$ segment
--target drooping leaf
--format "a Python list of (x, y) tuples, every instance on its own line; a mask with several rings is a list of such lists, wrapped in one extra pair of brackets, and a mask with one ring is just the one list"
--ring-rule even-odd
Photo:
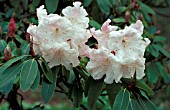
[(117, 94), (120, 90), (121, 89), (121, 85), (118, 83), (119, 84), (115, 83), (111, 83), (113, 84), (108, 84), (106, 85), (106, 89), (108, 96), (111, 108), (112, 108)]
[(128, 110), (142, 110), (139, 105), (134, 99), (130, 99), (129, 104)]
[(72, 90), (72, 96), (74, 107), (79, 107), (80, 103), (81, 104), (83, 96), (83, 90), (81, 84), (75, 83)]
[(90, 86), (90, 85), (93, 80), (94, 79), (90, 76), (89, 76), (85, 83), (85, 87), (84, 92), (85, 97), (87, 97)]
[(41, 92), (41, 96), (44, 102), (47, 103), (52, 97), (54, 93), (56, 85), (57, 73), (58, 75), (59, 69), (61, 67), (56, 67), (52, 68), (53, 79), (53, 83), (51, 84), (47, 83), (44, 78), (42, 81), (42, 87)]
[(30, 91), (34, 91), (38, 88), (40, 81), (40, 71), (38, 71), (37, 75), (33, 83), (30, 88), (32, 90)]
[(139, 105), (141, 109), (142, 110), (156, 110), (156, 109), (152, 102), (148, 99), (143, 99), (140, 97), (138, 97), (137, 100)]
[(151, 65), (150, 63), (146, 69), (147, 73), (147, 76), (149, 77), (147, 77), (149, 81), (149, 82), (153, 84), (157, 82), (159, 74), (159, 72), (158, 68), (157, 68), (155, 63), (151, 63)]
[(124, 110), (128, 109), (130, 98), (130, 92), (129, 94), (128, 90), (122, 88), (118, 93), (115, 99), (114, 105), (113, 106), (113, 110)]
[(45, 0), (45, 4), (49, 13), (54, 13), (57, 9), (59, 0)]
[(170, 83), (170, 74), (166, 73), (164, 66), (159, 62), (156, 62), (156, 64), (160, 74), (162, 77), (165, 83), (168, 83), (166, 84)]
[(4, 72), (0, 74), (0, 87), (2, 87), (8, 83), (16, 77), (20, 72), (22, 68), (22, 63), (19, 63), (15, 65), (10, 67), (4, 71)]
[(42, 70), (44, 74), (48, 80), (49, 81), (52, 83), (53, 82), (53, 78), (52, 71), (51, 70), (47, 64), (48, 63), (44, 60), (43, 59), (40, 65)]
[(14, 63), (22, 59), (23, 58), (28, 56), (22, 55), (24, 56), (20, 56), (12, 59), (7, 62), (0, 67), (0, 75), (2, 73), (10, 66)]
[(154, 93), (150, 87), (144, 83), (140, 81), (136, 81), (135, 86), (136, 87), (146, 92), (149, 96), (154, 95)]
[(34, 59), (30, 59), (28, 60), (23, 63), (23, 67), (21, 71), (20, 82), (20, 84), (21, 90), (25, 92), (26, 91), (29, 89), (35, 80), (39, 70), (38, 69), (37, 61)]
[(87, 98), (89, 107), (92, 108), (94, 107), (94, 105), (96, 102), (102, 90), (103, 82), (104, 82), (104, 78), (98, 80), (94, 80), (91, 76), (88, 78), (92, 78), (90, 79), (91, 81), (90, 82), (90, 86), (88, 92), (88, 97)]

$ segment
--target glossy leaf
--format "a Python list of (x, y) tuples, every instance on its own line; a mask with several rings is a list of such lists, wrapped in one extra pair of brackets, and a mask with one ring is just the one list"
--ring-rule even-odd
[(128, 109), (130, 98), (130, 92), (129, 94), (128, 90), (122, 88), (117, 95), (115, 99), (115, 101), (113, 106), (113, 110), (124, 110)]
[(91, 81), (90, 82), (90, 86), (88, 92), (88, 99), (87, 97), (89, 107), (92, 108), (94, 107), (94, 105), (96, 102), (102, 90), (103, 82), (104, 82), (104, 78), (98, 80), (94, 80), (91, 76), (88, 78), (92, 78), (90, 79)]
[(124, 23), (125, 22), (125, 18), (119, 17), (120, 18), (115, 18), (114, 17), (113, 22), (118, 23)]
[(4, 40), (0, 40), (0, 52), (3, 52), (7, 45), (6, 41)]
[(101, 25), (97, 22), (93, 20), (90, 20), (89, 24), (93, 27), (95, 27), (95, 29), (100, 29), (101, 27)]
[(19, 63), (15, 65), (10, 67), (4, 71), (4, 72), (0, 74), (0, 87), (2, 87), (8, 83), (16, 77), (20, 72), (22, 68), (22, 63)]
[(34, 59), (30, 59), (28, 60), (23, 63), (23, 67), (21, 71), (20, 82), (20, 86), (22, 91), (24, 91), (24, 92), (28, 90), (34, 82), (38, 73), (39, 70), (38, 69), (37, 61)]
[(59, 0), (45, 0), (45, 4), (49, 13), (54, 13), (57, 9)]
[(37, 90), (38, 87), (40, 82), (40, 71), (38, 71), (37, 75), (33, 83), (30, 88), (32, 92), (33, 91)]
[(0, 92), (3, 94), (8, 94), (12, 89), (14, 80), (10, 80), (9, 82), (4, 85), (4, 86), (0, 88)]
[(24, 43), (24, 44), (21, 48), (21, 54), (24, 55), (28, 55), (30, 51), (30, 44), (28, 43)]
[(59, 71), (59, 68), (61, 67), (55, 67), (52, 69), (53, 79), (53, 83), (51, 84), (47, 83), (44, 78), (42, 81), (42, 87), (41, 92), (41, 96), (44, 102), (47, 103), (52, 97), (54, 93), (56, 85), (57, 75)]
[(118, 83), (119, 84), (115, 83), (111, 83), (113, 84), (107, 84), (106, 86), (106, 90), (108, 95), (109, 101), (111, 108), (112, 108), (117, 94), (120, 90), (121, 89), (121, 85)]
[(0, 67), (0, 75), (2, 73), (10, 66), (14, 63), (20, 60), (25, 57), (26, 57), (25, 54), (24, 56), (20, 56), (12, 59), (7, 62)]
[(17, 46), (16, 45), (14, 41), (10, 41), (8, 44), (11, 50), (11, 51), (15, 50)]
[(146, 92), (149, 96), (154, 95), (154, 93), (150, 87), (144, 83), (140, 81), (136, 81), (135, 86), (136, 87)]

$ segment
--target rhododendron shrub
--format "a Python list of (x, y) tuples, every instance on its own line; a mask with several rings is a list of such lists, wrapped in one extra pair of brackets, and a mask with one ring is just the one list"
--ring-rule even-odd
[[(83, 7), (80, 2), (73, 2), (73, 6), (68, 6), (62, 10), (61, 15), (57, 14), (48, 14), (43, 5), (36, 9), (37, 13), (38, 23), (37, 25), (31, 23), (27, 30), (28, 35), (26, 36), (29, 38), (28, 42), (22, 42), (22, 40), (17, 40), (22, 44), (22, 48), (27, 47), (18, 55), (11, 53), (10, 46), (7, 46), (4, 52), (4, 59), (5, 63), (0, 67), (0, 89), (3, 94), (7, 94), (11, 91), (13, 84), (17, 84), (17, 87), (21, 89), (24, 92), (29, 90), (34, 91), (41, 85), (41, 95), (44, 102), (48, 102), (52, 97), (55, 92), (60, 92), (65, 94), (73, 103), (74, 107), (80, 107), (88, 109), (93, 109), (97, 100), (103, 104), (104, 102), (101, 97), (101, 94), (106, 94), (110, 103), (111, 108), (115, 110), (135, 110), (145, 110), (145, 108), (150, 107), (150, 110), (155, 110), (154, 106), (148, 98), (153, 95), (152, 89), (144, 83), (142, 79), (145, 75), (145, 59), (144, 55), (146, 47), (150, 44), (150, 40), (146, 37), (143, 37), (144, 27), (142, 21), (138, 20), (122, 28), (112, 24), (110, 19), (107, 19), (103, 24), (100, 29), (96, 29), (95, 27), (89, 26), (90, 20), (87, 12)], [(94, 39), (98, 42), (89, 46), (89, 39)], [(86, 96), (87, 98), (88, 105), (86, 106), (81, 102)], [(9, 90), (3, 89), (10, 85)]]

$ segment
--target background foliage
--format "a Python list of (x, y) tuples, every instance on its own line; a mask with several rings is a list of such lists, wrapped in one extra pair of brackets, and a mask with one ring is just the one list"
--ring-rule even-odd
[[(94, 88), (92, 85), (88, 84), (88, 80), (93, 81), (90, 77), (87, 81), (88, 74), (83, 76), (84, 72), (80, 71), (79, 68), (75, 68), (75, 70), (70, 72), (66, 71), (65, 67), (60, 67), (60, 69), (54, 69), (50, 70), (46, 63), (44, 59), (39, 56), (33, 57), (32, 46), (30, 41), (29, 36), (26, 32), (26, 30), (30, 23), (36, 24), (38, 23), (36, 15), (36, 8), (44, 4), (49, 13), (54, 13), (61, 14), (61, 10), (67, 6), (72, 4), (75, 0), (0, 0), (0, 65), (2, 65), (0, 70), (0, 89), (1, 99), (7, 96), (1, 94), (10, 94), (10, 90), (18, 89), (19, 85), (20, 85), (21, 90), (26, 91), (29, 89), (34, 92), (38, 87), (40, 82), (42, 82), (41, 95), (44, 102), (48, 102), (51, 98), (56, 87), (56, 83), (52, 83), (58, 81), (57, 85), (60, 90), (56, 90), (56, 92), (61, 92), (69, 97), (73, 101), (73, 105), (77, 108), (79, 105), (83, 108), (85, 106), (78, 102), (81, 102), (83, 94), (81, 91), (85, 90), (85, 96), (89, 96), (88, 99), (82, 101), (86, 104), (88, 100), (89, 105), (93, 105), (93, 102), (98, 101), (95, 107), (97, 109), (109, 109), (109, 103), (113, 106), (113, 101), (108, 102), (108, 98), (104, 95), (108, 93), (104, 92), (99, 98), (100, 92), (94, 93), (94, 91), (103, 89), (99, 89), (103, 87), (99, 80), (99, 88)], [(90, 27), (95, 27), (96, 29), (100, 29), (102, 23), (108, 19), (108, 18), (112, 20), (112, 25), (116, 25), (122, 28), (134, 22), (138, 19), (142, 20), (145, 27), (143, 37), (147, 37), (151, 40), (151, 44), (147, 48), (145, 55), (146, 59), (146, 76), (143, 81), (147, 83), (151, 87), (155, 94), (151, 98), (156, 105), (157, 109), (164, 110), (168, 109), (170, 106), (170, 101), (168, 100), (170, 97), (169, 91), (170, 93), (170, 53), (168, 49), (169, 45), (165, 44), (170, 41), (164, 35), (169, 35), (168, 28), (165, 28), (159, 23), (160, 19), (164, 19), (170, 16), (168, 11), (170, 4), (170, 0), (80, 0), (83, 4), (87, 11), (89, 15), (90, 21)], [(118, 91), (114, 94), (108, 94), (109, 98), (119, 100), (125, 97), (129, 97), (129, 92), (127, 91), (132, 89), (128, 84), (124, 86), (129, 90), (124, 89), (120, 90), (119, 85), (106, 86), (106, 91), (108, 92), (112, 86), (117, 87)], [(16, 57), (6, 64), (5, 55), (4, 51), (8, 46), (11, 50), (12, 56), (10, 57)], [(15, 18), (16, 26), (15, 30), (11, 31), (9, 28), (11, 18)], [(91, 38), (87, 44), (92, 47), (96, 44), (96, 39)], [(74, 80), (80, 77), (75, 76), (79, 73), (87, 82), (81, 82), (81, 80), (76, 81)], [(79, 67), (84, 68), (87, 62), (87, 59), (82, 59)], [(29, 70), (31, 75), (27, 82), (24, 70)], [(58, 70), (59, 74), (58, 77), (53, 76), (53, 72)], [(42, 64), (37, 63), (37, 59), (42, 59)], [(135, 87), (142, 89), (143, 86), (139, 86), (136, 83)], [(132, 103), (135, 103), (133, 99), (132, 100), (126, 99), (133, 105)], [(76, 83), (81, 83), (84, 87), (79, 87)], [(63, 93), (61, 86), (62, 85), (66, 86)], [(148, 95), (153, 94), (144, 88), (144, 91), (147, 91)], [(140, 91), (143, 97), (148, 98), (144, 93)], [(167, 21), (166, 25), (170, 27), (169, 23), (170, 21), (165, 20)], [(153, 105), (146, 105), (149, 103), (147, 101), (145, 106), (150, 107)], [(116, 110), (118, 106), (115, 103), (114, 107)], [(4, 74), (3, 75), (4, 71), (11, 74)], [(64, 75), (64, 80), (68, 80), (68, 82), (62, 80)], [(34, 65), (31, 69), (29, 65)], [(125, 83), (129, 82), (125, 78)], [(50, 89), (47, 92), (47, 86)], [(136, 100), (141, 101), (141, 98)], [(127, 106), (127, 105), (124, 105), (124, 109)], [(48, 85), (50, 81), (52, 84)], [(117, 97), (114, 95), (118, 93)], [(141, 110), (147, 109), (146, 107)], [(21, 76), (18, 76), (20, 72)], [(42, 79), (42, 73), (44, 74)], [(5, 69), (9, 67), (9, 69)], [(101, 105), (103, 104), (107, 106)], [(20, 62), (25, 61), (22, 63)]]

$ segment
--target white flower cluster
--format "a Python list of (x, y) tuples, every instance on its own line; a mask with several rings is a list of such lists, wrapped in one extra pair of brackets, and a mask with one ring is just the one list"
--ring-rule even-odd
[[(33, 40), (33, 48), (35, 52), (35, 54), (41, 54), (48, 63), (49, 67), (51, 68), (58, 65), (63, 65), (67, 68), (65, 69), (71, 70), (73, 66), (74, 67), (78, 66), (79, 65), (79, 61), (78, 56), (80, 56), (88, 46), (85, 45), (85, 43), (89, 37), (91, 37), (90, 31), (86, 29), (88, 27), (89, 19), (87, 16), (87, 12), (84, 8), (80, 6), (81, 4), (80, 2), (77, 2), (73, 3), (74, 7), (70, 7), (70, 6), (66, 7), (62, 12), (64, 16), (60, 16), (57, 14), (51, 14), (47, 15), (47, 12), (45, 8), (44, 10), (44, 6), (39, 7), (37, 10), (37, 14), (39, 23), (38, 26), (34, 25), (30, 25), (27, 31), (31, 36)], [(82, 51), (81, 53), (79, 52)]]
[[(79, 61), (78, 57), (84, 55), (90, 58), (90, 60), (87, 65), (87, 69), (88, 71), (94, 79), (99, 79), (106, 75), (105, 80), (104, 78), (105, 83), (111, 84), (115, 80), (116, 83), (119, 82), (122, 77), (126, 78), (130, 78), (136, 76), (137, 79), (141, 79), (144, 75), (145, 63), (145, 58), (143, 58), (145, 49), (150, 42), (148, 38), (144, 38), (141, 36), (143, 32), (143, 25), (141, 21), (137, 21), (136, 23), (124, 28), (123, 30), (117, 30), (117, 26), (112, 26), (108, 24), (112, 21), (108, 20), (102, 26), (101, 30), (95, 30), (93, 27), (90, 31), (88, 30), (89, 18), (85, 16), (88, 15), (85, 9), (82, 7), (80, 2), (73, 2), (74, 7), (69, 6), (62, 10), (62, 14), (65, 16), (60, 16), (56, 14), (51, 14), (47, 15), (47, 11), (45, 10), (43, 5), (37, 9), (37, 14), (39, 23), (38, 26), (34, 25), (30, 25), (27, 31), (31, 35), (33, 42), (33, 47), (35, 54), (39, 54), (43, 56), (48, 63), (49, 67), (51, 68), (60, 64), (65, 66), (69, 70), (79, 65)], [(92, 34), (98, 42), (98, 49), (93, 49), (89, 48), (85, 43)]]
[(148, 38), (144, 38), (141, 36), (143, 32), (143, 26), (142, 22), (138, 20), (136, 23), (124, 28), (123, 30), (116, 31), (117, 27), (108, 24), (112, 21), (108, 20), (103, 24), (101, 30), (95, 30), (93, 27), (91, 30), (91, 34), (97, 39), (98, 43), (98, 49), (90, 49), (89, 52), (89, 56), (90, 60), (88, 64), (87, 63), (87, 68), (89, 72), (94, 79), (101, 79), (106, 73), (106, 76), (104, 80), (105, 83), (111, 84), (115, 80), (116, 83), (119, 82), (122, 77), (127, 78), (135, 77), (134, 76), (136, 72), (136, 77), (137, 79), (141, 79), (145, 74), (144, 75), (145, 63), (145, 58), (143, 58), (145, 49), (150, 42)]

